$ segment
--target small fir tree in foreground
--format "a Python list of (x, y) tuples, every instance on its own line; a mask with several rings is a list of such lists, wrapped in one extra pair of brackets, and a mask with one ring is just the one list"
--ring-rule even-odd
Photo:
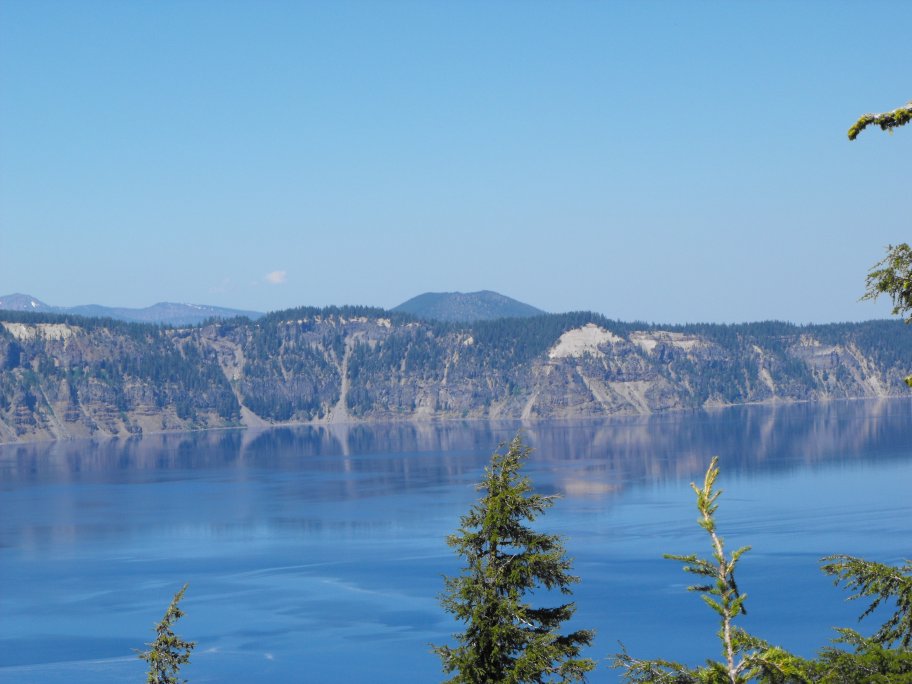
[(147, 674), (147, 684), (180, 684), (179, 673), (181, 666), (190, 662), (190, 653), (195, 646), (195, 642), (186, 641), (175, 635), (172, 629), (172, 625), (185, 614), (179, 609), (179, 603), (187, 588), (186, 583), (174, 596), (162, 620), (155, 627), (156, 637), (153, 642), (147, 644), (149, 651), (140, 652), (138, 657), (149, 664), (149, 670)]
[(776, 682), (806, 682), (804, 672), (807, 663), (785, 651), (751, 635), (734, 624), (735, 619), (746, 612), (744, 605), (746, 595), (740, 593), (734, 575), (735, 568), (740, 558), (751, 547), (741, 547), (727, 556), (722, 538), (717, 533), (715, 514), (718, 507), (717, 501), (722, 492), (713, 488), (719, 472), (717, 458), (713, 458), (705, 476), (703, 486), (699, 488), (692, 483), (700, 516), (698, 523), (709, 535), (712, 552), (711, 558), (707, 559), (692, 555), (665, 555), (669, 559), (684, 562), (683, 571), (699, 576), (703, 583), (692, 586), (687, 589), (701, 594), (701, 598), (718, 614), (720, 627), (718, 634), (722, 649), (722, 661), (709, 660), (705, 666), (694, 668), (667, 660), (639, 660), (632, 657), (624, 650), (615, 656), (614, 666), (622, 670), (625, 681), (640, 683), (693, 684), (740, 684), (751, 681)]
[(595, 667), (593, 660), (579, 657), (582, 647), (590, 645), (594, 634), (591, 630), (580, 630), (564, 635), (559, 632), (561, 625), (573, 615), (576, 607), (572, 602), (545, 608), (532, 607), (527, 596), (539, 587), (570, 595), (570, 585), (579, 579), (570, 574), (571, 565), (559, 536), (537, 532), (524, 524), (533, 521), (553, 504), (554, 497), (534, 493), (529, 479), (520, 474), (521, 464), (531, 451), (518, 436), (512, 440), (506, 453), (494, 453), (479, 488), (484, 494), (462, 519), (459, 531), (448, 537), (448, 543), (466, 563), (461, 575), (445, 578), (446, 590), (441, 599), (443, 607), (465, 625), (465, 631), (455, 635), (458, 646), (438, 646), (433, 649), (441, 657), (444, 670), (454, 675), (448, 681), (454, 684), (532, 683), (585, 681), (585, 675)]

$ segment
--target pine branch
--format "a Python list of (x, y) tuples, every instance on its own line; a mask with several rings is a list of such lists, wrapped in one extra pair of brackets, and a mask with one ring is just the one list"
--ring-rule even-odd
[(612, 667), (616, 669), (623, 669), (625, 681), (635, 684), (700, 684), (703, 680), (699, 675), (699, 671), (675, 662), (658, 659), (654, 660), (641, 660), (631, 657), (628, 653), (624, 644), (620, 642), (621, 652), (616, 654), (613, 659)]
[(907, 124), (912, 118), (912, 101), (903, 106), (888, 112), (876, 114), (869, 113), (861, 116), (850, 128), (847, 135), (850, 141), (855, 140), (858, 135), (866, 128), (870, 125), (877, 125), (883, 130), (892, 132), (892, 129)]
[(898, 245), (888, 245), (886, 257), (871, 268), (866, 278), (866, 290), (860, 301), (875, 300), (882, 294), (889, 295), (893, 305), (892, 314), (903, 316), (908, 324), (912, 319), (909, 313), (912, 308), (912, 249), (906, 242)]
[(846, 588), (853, 592), (849, 600), (864, 598), (872, 599), (870, 604), (859, 617), (859, 621), (871, 614), (886, 601), (894, 600), (896, 608), (894, 612), (872, 637), (875, 642), (888, 647), (898, 642), (901, 648), (908, 649), (912, 643), (912, 561), (907, 561), (901, 566), (897, 567), (844, 555), (834, 555), (823, 558), (822, 572), (835, 577), (834, 584), (844, 584)]
[(889, 649), (871, 638), (867, 638), (850, 629), (836, 629), (840, 636), (833, 641), (838, 644), (845, 644), (851, 647), (851, 652), (832, 646), (822, 649), (818, 660), (806, 664), (810, 681), (827, 684), (834, 683), (844, 684), (896, 683), (912, 681), (912, 651), (901, 649)]

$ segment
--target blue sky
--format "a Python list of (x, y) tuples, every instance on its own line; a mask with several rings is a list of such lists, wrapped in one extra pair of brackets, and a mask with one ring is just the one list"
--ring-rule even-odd
[(2, 0), (0, 4), (0, 294), (25, 291), (51, 303), (144, 306), (161, 300), (267, 310), (296, 306), (355, 303), (391, 307), (420, 292), (493, 289), (550, 311), (591, 309), (617, 319), (668, 322), (780, 319), (801, 322), (860, 320), (889, 315), (888, 303), (858, 303), (867, 270), (888, 245), (912, 239), (909, 175), (912, 130), (868, 131), (850, 144), (844, 132), (861, 112), (889, 110), (912, 99), (912, 70), (906, 50), (912, 3), (768, 2), (201, 2), (57, 2)]

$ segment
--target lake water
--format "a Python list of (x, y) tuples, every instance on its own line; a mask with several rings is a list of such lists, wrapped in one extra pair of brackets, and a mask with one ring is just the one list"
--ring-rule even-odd
[[(477, 496), (474, 488), (493, 449), (514, 435), (519, 425), (447, 424), (329, 427), (172, 434), (132, 440), (0, 446), (0, 681), (21, 684), (144, 682), (144, 664), (132, 653), (149, 640), (173, 593), (189, 581), (177, 633), (199, 643), (183, 673), (191, 682), (434, 682), (443, 676), (429, 643), (444, 643), (459, 626), (436, 603), (443, 576), (460, 567), (444, 541)], [(717, 655), (714, 618), (699, 598), (685, 591), (689, 577), (662, 553), (709, 552), (704, 533), (698, 528), (690, 482), (701, 477), (712, 455), (721, 456), (719, 527), (729, 546), (753, 545), (740, 566), (739, 585), (749, 595), (747, 629), (806, 656), (827, 643), (833, 626), (853, 626), (861, 607), (818, 571), (818, 558), (838, 551), (893, 563), (912, 554), (912, 403), (906, 399), (737, 409), (583, 423), (527, 425), (521, 430), (535, 451), (526, 469), (539, 491), (563, 495), (538, 526), (564, 535), (578, 575), (576, 626), (599, 630), (589, 656), (604, 660), (622, 640), (635, 656), (676, 658), (695, 663)], [(590, 681), (616, 682), (617, 674), (600, 666)]]

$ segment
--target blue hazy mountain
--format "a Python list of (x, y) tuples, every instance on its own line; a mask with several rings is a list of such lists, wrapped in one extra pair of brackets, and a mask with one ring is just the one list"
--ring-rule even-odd
[(521, 318), (542, 315), (544, 311), (496, 292), (485, 290), (471, 293), (453, 292), (427, 292), (412, 298), (394, 308), (393, 311), (408, 313), (420, 319), (462, 323), (507, 318)]
[(61, 307), (50, 305), (30, 295), (18, 293), (0, 296), (0, 309), (12, 311), (26, 311), (40, 313), (51, 313), (72, 314), (90, 317), (109, 318), (122, 321), (174, 325), (194, 325), (213, 318), (222, 319), (242, 316), (254, 319), (261, 317), (263, 313), (204, 305), (162, 302), (144, 308), (110, 307), (92, 304), (69, 307)]

